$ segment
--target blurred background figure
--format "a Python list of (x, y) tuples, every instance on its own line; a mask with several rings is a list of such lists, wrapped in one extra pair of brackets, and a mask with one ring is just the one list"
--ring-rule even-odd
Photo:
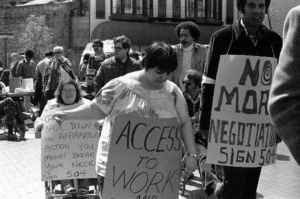
[(45, 94), (43, 92), (42, 81), (44, 76), (44, 72), (46, 67), (49, 63), (51, 58), (53, 58), (54, 54), (52, 51), (50, 51), (45, 53), (45, 58), (38, 63), (36, 68), (35, 75), (35, 81), (36, 79), (35, 88), (34, 105), (40, 104), (39, 105), (39, 114), (40, 116), (43, 111), (43, 109), (46, 104)]
[(141, 61), (143, 57), (141, 53), (137, 51), (130, 51), (129, 53), (129, 57), (130, 57), (140, 62), (141, 62)]
[[(36, 64), (33, 60), (34, 56), (34, 52), (31, 50), (27, 50), (25, 53), (25, 58), (21, 61), (19, 63), (17, 67), (16, 75), (17, 77), (21, 77), (23, 79), (32, 78), (34, 81), (35, 72), (36, 68)], [(24, 104), (25, 112), (30, 112), (31, 104), (31, 96), (24, 96)]]
[(35, 71), (36, 67), (36, 64), (33, 59), (34, 57), (34, 52), (31, 50), (27, 50), (25, 53), (25, 58), (22, 59), (19, 63), (17, 67), (16, 74), (17, 77), (22, 77), (22, 79), (29, 78), (34, 78)]
[[(18, 103), (13, 101), (10, 97), (7, 96), (8, 92), (5, 88), (5, 84), (4, 83), (0, 81), (0, 95), (1, 93), (0, 102), (0, 116), (5, 118), (1, 119), (4, 123), (8, 129), (8, 140), (16, 140), (19, 138), (14, 134), (13, 133), (13, 128), (19, 129), (18, 130), (20, 136), (19, 139), (21, 140), (25, 140), (25, 133), (26, 129), (25, 127), (24, 118), (19, 105)], [(16, 119), (16, 123), (14, 122)]]
[(95, 69), (97, 72), (99, 69), (101, 64), (107, 57), (105, 53), (103, 51), (103, 43), (100, 39), (97, 39), (93, 40), (92, 46), (95, 53), (90, 55), (88, 65), (88, 69)]
[(53, 50), (54, 54), (54, 57), (50, 59), (49, 64), (46, 66), (43, 79), (43, 92), (45, 95), (46, 101), (55, 98), (54, 94), (58, 86), (61, 79), (67, 79), (71, 78), (71, 79), (75, 80), (75, 75), (72, 68), (72, 64), (69, 59), (63, 56), (64, 51), (63, 47), (59, 46), (55, 46)]
[(85, 81), (85, 75), (87, 71), (87, 69), (89, 62), (90, 58), (90, 54), (88, 53), (86, 53), (83, 57), (83, 62), (80, 64), (79, 69), (79, 81)]
[(85, 81), (82, 85), (81, 83), (81, 88), (83, 93), (83, 97), (90, 100), (93, 100), (96, 95), (96, 93), (94, 89), (94, 85), (96, 73), (96, 70), (94, 69), (90, 69), (86, 71), (85, 80)]
[(10, 65), (10, 68), (9, 68), (11, 72), (10, 75), (10, 77), (17, 77), (16, 74), (17, 67), (19, 63), (20, 57), (19, 53), (14, 52), (14, 53), (11, 54), (11, 57), (12, 61)]

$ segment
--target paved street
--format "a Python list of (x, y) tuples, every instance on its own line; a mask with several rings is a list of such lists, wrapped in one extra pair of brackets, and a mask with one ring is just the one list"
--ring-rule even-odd
[[(44, 183), (40, 181), (40, 175), (41, 171), (40, 164), (40, 158), (41, 154), (40, 147), (40, 139), (34, 139), (34, 133), (31, 128), (26, 134), (27, 141), (13, 142), (5, 140), (7, 135), (0, 129), (0, 199), (40, 199), (45, 198)], [(258, 188), (257, 199), (300, 199), (300, 168), (292, 157), (285, 144), (280, 142), (278, 149), (277, 161), (275, 165), (268, 166), (263, 168)], [(193, 198), (198, 199), (204, 199), (205, 195), (197, 172), (196, 171), (194, 180), (189, 181), (188, 185), (186, 186), (187, 192), (185, 196), (179, 196), (179, 199)]]

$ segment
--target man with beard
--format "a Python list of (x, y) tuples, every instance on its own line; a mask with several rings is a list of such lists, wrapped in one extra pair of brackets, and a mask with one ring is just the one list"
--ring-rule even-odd
[(172, 46), (176, 51), (178, 66), (169, 79), (176, 84), (184, 91), (184, 85), (181, 83), (186, 75), (187, 70), (191, 69), (195, 69), (197, 71), (202, 75), (203, 73), (204, 66), (206, 55), (206, 47), (195, 42), (200, 38), (200, 29), (196, 23), (188, 21), (178, 24), (175, 30), (176, 34), (180, 41), (180, 44)]

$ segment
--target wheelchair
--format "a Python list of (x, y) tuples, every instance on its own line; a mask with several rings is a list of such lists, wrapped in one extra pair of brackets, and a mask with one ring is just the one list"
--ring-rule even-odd
[[(94, 189), (88, 193), (83, 195), (82, 194), (74, 193), (66, 194), (62, 191), (55, 190), (55, 186), (52, 180), (45, 181), (45, 189), (46, 199), (59, 199), (70, 198), (74, 199), (78, 198), (95, 199), (100, 199), (99, 194), (99, 188), (98, 186), (97, 179), (92, 179), (93, 183), (88, 187), (93, 187)], [(78, 186), (78, 179), (73, 179), (74, 188), (79, 191)]]

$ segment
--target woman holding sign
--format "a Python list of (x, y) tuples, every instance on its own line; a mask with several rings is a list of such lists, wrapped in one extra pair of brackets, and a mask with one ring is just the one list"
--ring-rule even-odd
[[(47, 112), (53, 109), (61, 110), (62, 107), (69, 106), (73, 105), (73, 106), (77, 107), (83, 104), (85, 104), (89, 102), (90, 101), (84, 98), (83, 98), (80, 87), (79, 86), (73, 79), (62, 79), (59, 84), (55, 93), (55, 98), (51, 100), (48, 101), (45, 107), (41, 116), (41, 117), (37, 118), (34, 124), (34, 129), (37, 133), (37, 131), (41, 131), (44, 125), (44, 120), (46, 114), (47, 116)], [(76, 193), (76, 191), (72, 184), (72, 180), (67, 179), (69, 180), (65, 180), (55, 181), (55, 183), (60, 183), (66, 194), (75, 193)], [(83, 179), (84, 180), (79, 180), (79, 187), (80, 185), (79, 193), (84, 194), (88, 193), (88, 184), (87, 180)]]
[[(103, 87), (92, 102), (81, 106), (75, 109), (56, 113), (56, 121), (60, 123), (65, 120), (76, 119), (98, 119), (106, 118), (103, 127), (98, 147), (96, 168), (100, 183), (100, 188), (103, 188), (105, 174), (107, 169), (107, 162), (108, 154), (111, 138), (115, 132), (113, 129), (118, 127), (114, 126), (116, 116), (120, 115), (137, 116), (145, 120), (149, 118), (176, 118), (179, 123), (181, 131), (181, 137), (187, 149), (187, 155), (184, 161), (185, 166), (184, 177), (189, 176), (196, 168), (196, 152), (194, 139), (192, 131), (192, 127), (187, 110), (187, 106), (182, 93), (176, 85), (168, 80), (169, 76), (177, 68), (177, 59), (176, 54), (170, 45), (163, 42), (155, 42), (147, 49), (146, 54), (142, 61), (143, 69), (112, 80)], [(134, 141), (132, 137), (130, 147), (135, 148), (137, 144), (140, 150), (146, 149), (140, 142), (133, 143)], [(175, 138), (165, 135), (161, 135), (161, 139), (179, 142)], [(156, 152), (156, 156), (160, 156), (159, 152), (166, 149), (162, 147), (157, 147)], [(178, 184), (179, 186), (179, 179), (177, 179)]]

